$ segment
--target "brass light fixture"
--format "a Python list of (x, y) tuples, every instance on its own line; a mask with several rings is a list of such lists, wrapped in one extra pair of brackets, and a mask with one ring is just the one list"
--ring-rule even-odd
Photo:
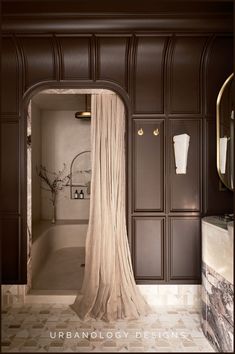
[(83, 111), (79, 111), (75, 113), (75, 118), (84, 120), (89, 121), (91, 118), (91, 95), (85, 94), (85, 109)]

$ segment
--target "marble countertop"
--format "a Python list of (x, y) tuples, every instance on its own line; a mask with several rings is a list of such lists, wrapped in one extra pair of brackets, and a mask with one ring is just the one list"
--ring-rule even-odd
[(229, 221), (226, 221), (223, 217), (217, 216), (207, 216), (202, 219), (203, 222), (206, 222), (215, 226), (221, 228), (225, 230), (227, 230), (227, 225)]
[(202, 219), (202, 257), (203, 261), (207, 264), (219, 274), (231, 283), (233, 284), (233, 236), (229, 235), (227, 228), (227, 222), (222, 220), (217, 217), (210, 216)]

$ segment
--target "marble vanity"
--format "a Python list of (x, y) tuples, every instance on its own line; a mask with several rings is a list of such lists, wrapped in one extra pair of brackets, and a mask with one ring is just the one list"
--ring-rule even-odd
[(234, 294), (233, 275), (233, 222), (229, 223), (219, 216), (209, 216), (202, 219), (202, 314), (201, 319), (203, 332), (217, 352), (233, 352), (233, 298)]

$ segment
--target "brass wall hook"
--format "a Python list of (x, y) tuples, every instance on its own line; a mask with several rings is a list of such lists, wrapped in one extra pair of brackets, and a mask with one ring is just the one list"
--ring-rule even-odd
[(142, 136), (144, 133), (143, 129), (141, 127), (138, 131), (138, 135)]
[(160, 134), (159, 129), (157, 127), (153, 132), (154, 135), (157, 136)]

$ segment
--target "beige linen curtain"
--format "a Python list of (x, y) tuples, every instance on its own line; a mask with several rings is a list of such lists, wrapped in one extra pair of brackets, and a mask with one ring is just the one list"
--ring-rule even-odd
[(82, 320), (91, 317), (109, 321), (122, 318), (134, 319), (149, 312), (149, 308), (136, 286), (133, 274), (127, 236), (125, 214), (125, 115), (123, 103), (116, 94), (93, 94), (92, 99), (91, 142), (91, 153), (92, 167), (90, 213), (86, 244), (85, 273), (81, 292), (71, 307)]

